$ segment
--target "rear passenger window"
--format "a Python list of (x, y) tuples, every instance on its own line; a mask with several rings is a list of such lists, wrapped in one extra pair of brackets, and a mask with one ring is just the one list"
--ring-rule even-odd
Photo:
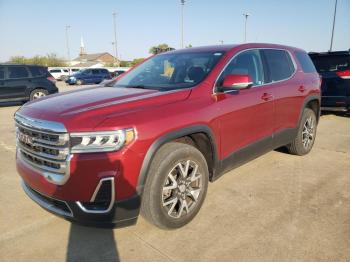
[(91, 73), (95, 74), (99, 74), (100, 73), (99, 70), (95, 69), (91, 71), (93, 72)]
[(31, 66), (30, 68), (29, 66), (29, 69), (33, 77), (36, 77), (43, 76), (47, 73), (46, 72), (45, 68), (41, 67), (35, 67)]
[(284, 50), (267, 49), (263, 50), (263, 51), (269, 70), (270, 81), (275, 82), (273, 81), (278, 81), (286, 79), (290, 77), (291, 77), (295, 70), (293, 63), (288, 52)]
[(316, 72), (315, 66), (314, 65), (308, 54), (304, 52), (295, 52), (295, 54), (298, 60), (301, 65), (302, 69), (304, 73), (312, 73)]
[(0, 67), (0, 80), (3, 80), (5, 77), (5, 68), (4, 67)]
[(17, 78), (27, 78), (28, 76), (28, 72), (24, 66), (9, 66), (8, 69), (8, 78), (12, 79)]

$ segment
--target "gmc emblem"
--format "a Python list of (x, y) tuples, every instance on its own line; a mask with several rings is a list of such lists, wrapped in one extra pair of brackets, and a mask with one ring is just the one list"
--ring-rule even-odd
[(20, 132), (18, 132), (18, 140), (22, 142), (23, 143), (32, 145), (30, 144), (33, 144), (33, 139), (28, 135), (24, 134)]

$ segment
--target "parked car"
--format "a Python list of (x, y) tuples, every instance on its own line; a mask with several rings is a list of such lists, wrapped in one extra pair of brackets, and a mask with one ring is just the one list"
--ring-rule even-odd
[(350, 110), (350, 51), (337, 51), (335, 52), (313, 53), (309, 53), (310, 56), (317, 70), (322, 77), (322, 84), (321, 88), (322, 92), (321, 106), (322, 110), (329, 111), (346, 111)]
[(67, 68), (49, 68), (49, 72), (56, 80), (61, 81), (65, 81), (68, 77), (70, 74), (69, 69)]
[[(63, 94), (27, 104), (14, 114), (17, 128), (17, 169), (23, 181), (22, 186), (30, 198), (48, 211), (74, 222), (98, 226), (123, 226), (135, 223), (140, 211), (147, 220), (161, 228), (178, 228), (190, 222), (197, 214), (205, 198), (209, 181), (214, 181), (226, 172), (271, 150), (285, 146), (291, 154), (302, 155), (309, 153), (314, 144), (320, 108), (320, 78), (317, 72), (311, 67), (312, 63), (306, 52), (300, 49), (280, 45), (264, 44), (242, 44), (192, 48), (163, 53), (150, 58), (121, 76), (113, 87), (98, 87)], [(40, 138), (40, 146), (32, 147)]]
[(101, 83), (104, 79), (111, 79), (111, 75), (107, 69), (99, 68), (92, 68), (94, 69), (86, 68), (88, 69), (83, 69), (75, 73), (67, 79), (66, 80), (65, 82), (71, 85), (78, 84), (76, 85), (91, 84), (97, 84)]
[(34, 65), (10, 64), (0, 64), (0, 102), (7, 102), (24, 101), (33, 100), (51, 94), (57, 93), (58, 89), (55, 84), (55, 80), (45, 67)]

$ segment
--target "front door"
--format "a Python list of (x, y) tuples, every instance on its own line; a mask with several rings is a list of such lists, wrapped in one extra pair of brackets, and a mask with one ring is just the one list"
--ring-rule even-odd
[(249, 88), (221, 94), (221, 98), (217, 101), (217, 106), (221, 116), (219, 120), (221, 139), (221, 158), (227, 162), (244, 160), (247, 157), (252, 157), (270, 149), (272, 140), (274, 107), (273, 104), (273, 93), (271, 87), (265, 85), (265, 75), (262, 61), (260, 51), (255, 49), (242, 52), (233, 58), (226, 67), (220, 76), (217, 82), (217, 87), (220, 86), (223, 80), (226, 75), (249, 75), (253, 82), (253, 86)]

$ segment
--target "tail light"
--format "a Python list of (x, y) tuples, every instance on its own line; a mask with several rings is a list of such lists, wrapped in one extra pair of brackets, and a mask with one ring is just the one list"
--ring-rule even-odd
[(51, 81), (52, 83), (56, 83), (56, 79), (52, 76), (48, 76), (50, 77), (47, 77), (47, 80)]
[(335, 73), (340, 77), (344, 79), (350, 79), (350, 70), (346, 70), (337, 72)]

